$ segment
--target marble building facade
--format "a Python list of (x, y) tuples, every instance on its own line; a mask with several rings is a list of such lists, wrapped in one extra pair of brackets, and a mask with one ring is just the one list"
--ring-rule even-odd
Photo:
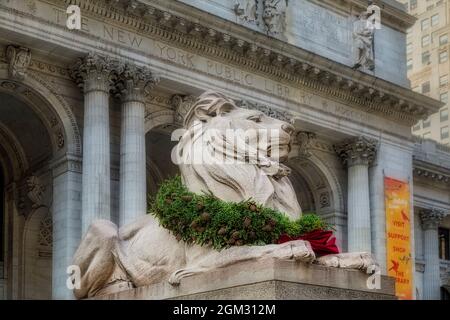
[[(169, 161), (172, 148), (171, 133), (181, 126), (182, 118), (195, 97), (206, 90), (219, 91), (235, 99), (240, 106), (259, 109), (269, 115), (293, 123), (297, 131), (289, 164), (293, 172), (292, 178), (303, 212), (315, 212), (334, 225), (340, 247), (345, 251), (370, 251), (375, 255), (386, 275), (386, 235), (383, 178), (387, 176), (410, 182), (414, 219), (411, 233), (415, 265), (414, 292), (417, 299), (439, 299), (443, 287), (448, 286), (450, 266), (439, 254), (439, 228), (450, 229), (450, 149), (427, 140), (418, 140), (411, 135), (411, 126), (440, 109), (441, 103), (411, 90), (407, 79), (405, 45), (406, 30), (416, 21), (395, 0), (376, 1), (382, 10), (382, 29), (374, 31), (368, 65), (355, 66), (362, 51), (357, 50), (354, 22), (367, 8), (367, 1), (292, 0), (288, 1), (124, 0), (26, 0), (20, 1), (0, 0), (0, 170), (2, 218), (0, 276), (0, 299), (73, 298), (67, 286), (67, 269), (86, 229), (94, 219), (107, 219), (123, 225), (146, 213), (147, 193), (154, 194), (160, 181), (177, 173), (177, 168)], [(69, 30), (66, 25), (68, 5), (81, 7), (81, 30)]]

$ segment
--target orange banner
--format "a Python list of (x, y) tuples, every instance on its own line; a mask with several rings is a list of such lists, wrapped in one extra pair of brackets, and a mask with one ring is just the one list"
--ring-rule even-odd
[(386, 218), (387, 252), (387, 265), (388, 275), (396, 279), (396, 294), (399, 299), (405, 300), (409, 300), (413, 298), (413, 283), (411, 245), (411, 229), (410, 196), (409, 183), (396, 180), (385, 177), (385, 196)]

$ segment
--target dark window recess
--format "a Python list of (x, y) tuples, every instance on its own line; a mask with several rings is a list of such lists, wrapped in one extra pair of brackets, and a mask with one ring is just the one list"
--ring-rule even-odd
[(450, 260), (450, 230), (445, 228), (439, 228), (439, 255), (440, 259), (445, 260)]
[(449, 291), (445, 288), (442, 287), (441, 290), (441, 300), (450, 300), (450, 295)]
[(0, 166), (0, 262), (4, 262), (4, 206), (5, 208), (4, 199), (4, 182), (2, 169)]

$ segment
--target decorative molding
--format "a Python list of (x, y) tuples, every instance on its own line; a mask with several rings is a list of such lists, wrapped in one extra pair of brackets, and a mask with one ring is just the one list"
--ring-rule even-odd
[(35, 0), (26, 0), (27, 7), (29, 11), (33, 14), (36, 14), (37, 8), (37, 6)]
[(359, 136), (359, 137), (347, 140), (340, 144), (335, 146), (335, 150), (341, 159), (344, 165), (350, 166), (362, 164), (367, 165), (371, 164), (375, 158), (377, 149), (377, 141), (372, 139), (367, 138), (363, 136)]
[(20, 80), (24, 79), (27, 73), (31, 60), (31, 52), (29, 48), (20, 47), (9, 45), (6, 49), (6, 58), (9, 65), (9, 74), (12, 79)]
[(314, 142), (316, 138), (316, 134), (309, 132), (303, 131), (299, 131), (296, 135), (293, 142), (293, 149), (296, 149), (293, 153), (293, 157), (308, 158), (312, 156), (311, 151), (313, 143)]
[(50, 168), (53, 172), (53, 178), (55, 178), (67, 172), (72, 172), (80, 174), (82, 173), (82, 158), (74, 155), (66, 154), (56, 159), (51, 163)]
[(71, 75), (70, 77), (69, 71), (66, 66), (62, 66), (54, 64), (48, 61), (43, 61), (35, 59), (37, 58), (32, 58), (28, 69), (39, 73), (40, 74), (47, 74), (55, 77), (59, 77), (65, 79), (71, 80)]
[(448, 184), (450, 184), (450, 174), (445, 174), (436, 172), (432, 170), (420, 167), (414, 167), (413, 172), (415, 177), (419, 177), (428, 179), (434, 182), (438, 182)]
[(288, 112), (279, 110), (271, 107), (269, 106), (259, 104), (245, 100), (238, 100), (237, 99), (236, 104), (238, 107), (248, 109), (261, 111), (263, 113), (267, 116), (276, 119), (286, 122), (291, 123), (291, 121), (293, 117), (293, 115)]
[(416, 272), (424, 273), (425, 269), (425, 262), (422, 260), (416, 260), (415, 265), (416, 268)]
[[(70, 106), (67, 102), (48, 81), (46, 81), (37, 73), (33, 71), (29, 73), (29, 77), (33, 79), (52, 93), (64, 111), (65, 115), (66, 115), (70, 122), (70, 130), (67, 131), (71, 133), (74, 150), (71, 151), (81, 155), (82, 150), (81, 141), (81, 135), (78, 126), (77, 120)], [(55, 118), (56, 120), (60, 117), (50, 117), (52, 123)], [(52, 128), (56, 129), (54, 128), (56, 127), (52, 124)], [(53, 108), (56, 106), (52, 106)]]
[[(62, 150), (65, 146), (65, 136), (63, 126), (63, 124), (59, 121), (56, 112), (47, 106), (49, 105), (36, 93), (20, 82), (9, 80), (0, 80), (0, 90), (2, 89), (15, 96), (25, 99), (26, 102), (35, 107), (34, 109), (38, 114), (43, 116), (46, 127), (51, 138), (55, 145), (55, 151)], [(34, 78), (33, 72), (29, 72), (28, 77)], [(45, 86), (49, 87), (48, 82)], [(40, 83), (44, 84), (45, 80)]]
[(316, 150), (317, 150), (333, 154), (333, 155), (335, 154), (335, 150), (333, 145), (328, 143), (324, 141), (315, 139), (313, 142), (311, 147)]
[[(221, 59), (244, 68), (264, 74), (269, 77), (311, 90), (317, 94), (333, 96), (338, 100), (368, 112), (378, 114), (411, 125), (435, 112), (441, 106), (438, 102), (425, 96), (412, 92), (408, 89), (377, 79), (377, 87), (373, 87), (374, 77), (361, 73), (355, 76), (355, 72), (348, 67), (337, 65), (330, 69), (329, 60), (317, 56), (313, 64), (307, 60), (310, 55), (305, 50), (291, 46), (282, 45), (275, 40), (271, 48), (253, 41), (229, 35), (213, 28), (209, 25), (203, 25), (197, 20), (190, 22), (186, 18), (141, 2), (117, 7), (117, 1), (100, 1), (78, 0), (79, 4), (82, 10), (100, 18), (112, 20), (147, 36), (182, 47), (197, 53)], [(72, 0), (52, 0), (53, 2), (66, 5), (71, 4)], [(183, 4), (174, 3), (173, 13), (176, 9), (183, 10)]]
[(441, 280), (443, 284), (450, 288), (450, 261), (446, 260), (441, 260), (440, 262)]
[(322, 192), (319, 197), (319, 201), (321, 208), (321, 209), (330, 207), (330, 196), (329, 192)]
[(41, 221), (40, 223), (39, 230), (38, 245), (42, 247), (46, 247), (51, 248), (53, 245), (53, 225), (51, 213), (49, 212)]
[(165, 108), (171, 108), (172, 106), (172, 100), (171, 102), (172, 97), (170, 96), (168, 96), (156, 95), (152, 93), (146, 97), (146, 104), (151, 104), (159, 106)]
[(26, 155), (21, 146), (19, 141), (15, 137), (9, 129), (0, 122), (0, 141), (3, 145), (3, 147), (8, 147), (12, 151), (7, 151), (8, 153), (12, 152), (12, 154), (8, 154), (8, 157), (14, 156), (13, 161), (13, 163), (17, 165), (18, 172), (13, 173), (16, 177), (21, 175), (28, 170), (29, 166)]
[(18, 182), (16, 187), (17, 197), (16, 199), (17, 209), (20, 215), (27, 217), (35, 210), (42, 207), (47, 207), (49, 197), (46, 193), (50, 192), (45, 186), (45, 185), (37, 175), (31, 175)]
[(145, 122), (145, 129), (147, 133), (152, 130), (156, 130), (170, 135), (174, 130), (182, 127), (182, 124), (174, 121), (174, 117), (175, 113), (173, 110), (169, 109), (156, 110), (152, 110), (152, 108), (148, 108), (146, 111)]
[(171, 99), (171, 104), (173, 108), (175, 111), (174, 121), (179, 124), (183, 124), (184, 123), (184, 119), (187, 114), (197, 99), (193, 96), (188, 96), (174, 95)]

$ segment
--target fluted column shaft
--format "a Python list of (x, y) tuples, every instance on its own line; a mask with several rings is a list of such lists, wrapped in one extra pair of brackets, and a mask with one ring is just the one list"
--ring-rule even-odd
[(94, 220), (101, 219), (111, 220), (110, 181), (110, 137), (109, 114), (109, 95), (111, 86), (112, 62), (103, 56), (91, 55), (79, 60), (72, 70), (72, 76), (83, 90), (84, 94), (84, 121), (83, 144), (82, 183), (82, 235), (84, 235)]
[(371, 252), (371, 234), (369, 194), (369, 181), (368, 164), (359, 164), (355, 165), (349, 166), (348, 171), (348, 246), (349, 252)]
[(92, 222), (97, 219), (105, 219), (110, 220), (110, 143), (109, 120), (109, 95), (107, 91), (96, 89), (85, 93), (84, 135), (83, 142), (84, 149), (83, 166), (82, 210), (83, 214), (82, 225), (82, 232), (84, 233)]
[(370, 193), (369, 192), (369, 166), (375, 156), (376, 150), (376, 145), (374, 141), (363, 137), (359, 137), (355, 139), (349, 140), (336, 147), (336, 150), (348, 168), (348, 195), (347, 199), (348, 213), (348, 252), (372, 252), (371, 241)]
[(423, 282), (423, 296), (425, 300), (440, 300), (440, 288), (441, 286), (440, 269), (438, 225), (444, 216), (443, 212), (431, 209), (432, 210), (422, 210), (420, 214), (422, 223), (424, 242), (424, 252), (425, 266)]
[(149, 70), (132, 66), (126, 66), (124, 73), (120, 76), (118, 87), (122, 101), (120, 165), (120, 198), (119, 215), (120, 227), (134, 221), (138, 218), (143, 216), (147, 213), (146, 172), (145, 116), (145, 94), (156, 81), (156, 80)]

